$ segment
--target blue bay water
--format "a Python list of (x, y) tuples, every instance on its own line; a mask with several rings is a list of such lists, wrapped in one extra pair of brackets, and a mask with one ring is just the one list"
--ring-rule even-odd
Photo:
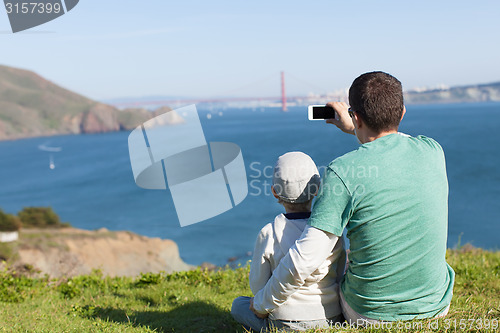
[[(308, 153), (319, 166), (325, 166), (333, 159), (358, 147), (356, 139), (321, 121), (308, 121), (306, 107), (294, 107), (286, 114), (276, 108), (200, 110), (200, 116), (207, 141), (232, 141), (241, 147), (246, 167), (250, 193), (243, 202), (232, 210), (200, 223), (180, 228), (169, 191), (143, 190), (135, 186), (130, 165), (127, 144), (128, 132), (75, 136), (61, 136), (0, 142), (0, 208), (9, 213), (16, 213), (26, 206), (51, 206), (66, 221), (76, 227), (90, 230), (105, 227), (112, 230), (129, 230), (146, 236), (173, 239), (179, 245), (181, 257), (190, 264), (199, 264), (205, 261), (224, 265), (231, 256), (247, 260), (247, 253), (252, 250), (256, 235), (261, 228), (283, 210), (270, 193), (272, 167), (278, 156), (289, 151), (302, 151)], [(489, 249), (499, 249), (499, 239), (500, 157), (496, 128), (500, 122), (500, 103), (476, 104), (410, 106), (400, 128), (402, 132), (412, 135), (422, 134), (435, 138), (445, 149), (450, 190), (448, 247), (455, 247), (458, 241)], [(37, 148), (43, 144), (62, 148), (62, 152), (52, 153), (56, 169), (49, 169), (50, 153)], [(211, 119), (206, 118), (211, 111)]]

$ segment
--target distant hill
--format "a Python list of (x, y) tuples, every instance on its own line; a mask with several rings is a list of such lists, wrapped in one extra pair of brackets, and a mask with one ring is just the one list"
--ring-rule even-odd
[(405, 95), (405, 102), (408, 104), (418, 104), (441, 103), (460, 103), (483, 102), (492, 101), (496, 102), (500, 101), (500, 82), (496, 82), (496, 83), (473, 85), (454, 87), (443, 89), (435, 89), (420, 91), (407, 91)]
[[(144, 109), (132, 109), (120, 110), (112, 106), (97, 102), (63, 88), (30, 71), (0, 65), (0, 140), (16, 139), (29, 137), (46, 136), (61, 134), (73, 134), (106, 132), (132, 129), (156, 115), (169, 111), (169, 108), (162, 108), (154, 113)], [(177, 115), (173, 115), (173, 124), (183, 120)]]

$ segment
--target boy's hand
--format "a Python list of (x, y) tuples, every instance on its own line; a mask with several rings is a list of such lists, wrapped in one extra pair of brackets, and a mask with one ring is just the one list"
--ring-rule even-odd
[(250, 300), (250, 307), (249, 307), (252, 312), (259, 318), (264, 319), (268, 317), (269, 315), (269, 313), (262, 314), (262, 313), (257, 312), (253, 306), (253, 296)]
[(335, 118), (329, 119), (326, 120), (326, 123), (330, 123), (335, 125), (341, 130), (346, 133), (354, 135), (354, 126), (353, 121), (348, 112), (348, 105), (343, 102), (331, 102), (326, 105), (331, 107), (335, 110), (336, 116)]

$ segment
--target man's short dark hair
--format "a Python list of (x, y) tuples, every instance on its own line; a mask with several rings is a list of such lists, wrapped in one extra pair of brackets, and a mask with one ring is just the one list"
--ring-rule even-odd
[(349, 102), (352, 110), (356, 112), (371, 129), (378, 132), (397, 129), (401, 120), (404, 106), (403, 97), (402, 85), (400, 81), (389, 74), (378, 71), (363, 74), (354, 80), (349, 90)]

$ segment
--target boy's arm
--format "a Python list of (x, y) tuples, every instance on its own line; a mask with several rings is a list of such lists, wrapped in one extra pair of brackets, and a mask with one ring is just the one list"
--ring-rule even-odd
[(286, 256), (282, 259), (263, 289), (256, 293), (253, 302), (253, 307), (255, 312), (262, 314), (270, 312), (286, 301), (288, 297), (300, 288), (304, 283), (306, 278), (312, 274), (329, 256), (337, 243), (339, 237), (331, 233), (307, 225), (299, 240), (297, 240)]
[(266, 254), (266, 250), (268, 246), (270, 239), (273, 239), (272, 234), (270, 231), (269, 225), (266, 225), (261, 231), (258, 236), (255, 245), (250, 268), (249, 281), (250, 286), (251, 290), (254, 295), (264, 287), (271, 276), (272, 275), (272, 271), (268, 256)]

